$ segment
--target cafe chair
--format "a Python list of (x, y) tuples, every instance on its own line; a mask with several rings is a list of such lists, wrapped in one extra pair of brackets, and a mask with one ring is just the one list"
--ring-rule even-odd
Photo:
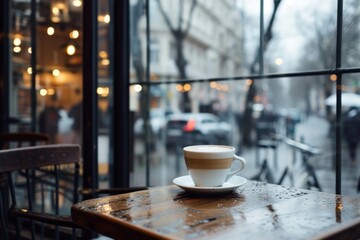
[(4, 133), (0, 134), (0, 148), (3, 149), (17, 148), (21, 147), (30, 146), (42, 145), (49, 144), (50, 142), (50, 136), (44, 133), (32, 132), (12, 132), (10, 133)]
[[(24, 147), (28, 146), (32, 146), (49, 144), (51, 138), (47, 134), (43, 133), (33, 132), (12, 132), (8, 133), (0, 133), (0, 149), (7, 149)], [(0, 193), (2, 193), (4, 200), (4, 202), (0, 211), (0, 216), (2, 216), (8, 205), (8, 200), (7, 183), (7, 179), (6, 174), (0, 174)], [(5, 232), (0, 227), (0, 233)], [(15, 183), (19, 187), (22, 183)], [(20, 171), (16, 174), (22, 174)], [(0, 240), (3, 236), (0, 234)], [(1, 159), (0, 164), (1, 166)]]
[[(37, 239), (73, 239), (88, 238), (93, 235), (73, 223), (70, 214), (70, 209), (72, 205), (80, 200), (79, 192), (82, 193), (80, 189), (80, 171), (81, 157), (80, 146), (76, 144), (49, 144), (51, 145), (33, 146), (3, 150), (0, 150), (0, 174), (5, 174), (8, 178), (8, 189), (10, 197), (10, 203), (6, 212), (2, 212), (0, 217), (2, 232), (0, 239)], [(147, 188), (131, 188), (123, 189), (104, 191), (106, 193), (117, 193), (141, 190)], [(3, 210), (4, 204), (7, 200), (2, 191), (0, 191), (0, 206)], [(26, 187), (18, 188), (14, 182), (22, 182)], [(24, 176), (16, 174), (20, 170), (24, 172)], [(45, 205), (38, 202), (45, 202)], [(98, 193), (103, 193), (99, 189)], [(45, 185), (42, 183), (46, 181)]]

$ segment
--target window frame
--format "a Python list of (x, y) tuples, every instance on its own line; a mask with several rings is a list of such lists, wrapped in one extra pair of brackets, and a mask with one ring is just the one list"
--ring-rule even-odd
[[(341, 166), (342, 158), (341, 160), (342, 122), (342, 107), (341, 103), (342, 83), (342, 75), (352, 73), (360, 73), (360, 67), (350, 68), (343, 68), (341, 63), (342, 57), (342, 39), (343, 17), (343, 0), (337, 0), (337, 11), (336, 50), (335, 60), (336, 62), (334, 69), (311, 70), (296, 72), (288, 72), (272, 74), (264, 74), (264, 0), (260, 0), (260, 19), (259, 56), (259, 74), (244, 75), (227, 77), (218, 77), (202, 79), (167, 80), (169, 81), (151, 82), (148, 77), (145, 82), (133, 82), (129, 85), (134, 85), (139, 84), (146, 87), (162, 84), (162, 85), (188, 82), (186, 83), (196, 83), (218, 81), (218, 82), (231, 80), (240, 81), (245, 81), (248, 79), (259, 80), (270, 79), (289, 78), (289, 80), (299, 77), (320, 76), (328, 76), (334, 74), (337, 76), (336, 87), (337, 102), (336, 113), (336, 120), (335, 129), (336, 133), (335, 142), (336, 147), (335, 151), (336, 179), (335, 190), (336, 194), (341, 194)], [(147, 27), (150, 27), (149, 9), (148, 5), (150, 0), (145, 0), (146, 8), (146, 15)], [(150, 39), (150, 30), (146, 29), (147, 39)], [(150, 64), (148, 60), (146, 63), (146, 69), (150, 69)], [(149, 162), (148, 156), (146, 156), (146, 162)], [(148, 111), (151, 109), (145, 109)]]

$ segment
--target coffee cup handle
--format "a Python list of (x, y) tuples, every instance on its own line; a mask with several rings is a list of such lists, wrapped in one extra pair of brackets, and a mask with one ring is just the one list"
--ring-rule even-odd
[(246, 165), (246, 160), (243, 158), (236, 155), (234, 155), (234, 157), (233, 161), (239, 161), (241, 163), (241, 167), (239, 169), (229, 172), (225, 180), (225, 182), (227, 181), (233, 176), (241, 171)]

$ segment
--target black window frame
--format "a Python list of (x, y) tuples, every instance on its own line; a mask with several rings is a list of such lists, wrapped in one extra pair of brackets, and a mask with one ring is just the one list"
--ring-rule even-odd
[[(172, 80), (156, 82), (151, 82), (149, 79), (149, 75), (146, 76), (146, 81), (142, 82), (131, 82), (130, 85), (134, 85), (138, 84), (148, 88), (152, 86), (162, 84), (161, 85), (183, 83), (196, 83), (218, 81), (218, 82), (231, 80), (236, 81), (245, 81), (249, 79), (256, 80), (287, 78), (290, 80), (299, 77), (322, 76), (329, 76), (333, 74), (337, 76), (336, 85), (336, 94), (337, 98), (335, 130), (336, 131), (335, 142), (335, 170), (336, 177), (335, 190), (336, 194), (341, 194), (341, 165), (342, 161), (341, 157), (342, 125), (342, 105), (341, 101), (342, 87), (342, 78), (343, 74), (360, 73), (360, 67), (348, 68), (342, 67), (342, 40), (343, 18), (343, 0), (337, 0), (337, 10), (336, 14), (337, 18), (336, 43), (335, 68), (331, 69), (315, 70), (295, 72), (288, 72), (272, 74), (264, 74), (264, 39), (265, 35), (264, 28), (264, 0), (260, 0), (260, 16), (259, 14), (260, 22), (259, 53), (259, 73), (255, 74), (238, 76), (209, 78), (203, 79), (192, 79)], [(150, 29), (148, 29), (150, 25), (149, 10), (149, 0), (145, 1), (147, 28), (146, 35), (147, 42), (150, 38)], [(149, 73), (150, 64), (149, 60), (147, 59), (145, 67)], [(145, 157), (148, 165), (149, 163), (149, 157), (147, 153)], [(147, 113), (150, 109), (146, 109)], [(145, 178), (149, 179), (149, 175)], [(149, 174), (148, 170), (146, 174)]]
[[(145, 0), (147, 52), (145, 82), (130, 82), (129, 73), (129, 61), (130, 57), (129, 48), (130, 43), (129, 14), (129, 1), (109, 0), (113, 24), (113, 41), (110, 46), (113, 50), (113, 65), (112, 74), (114, 86), (113, 100), (110, 104), (113, 114), (112, 121), (120, 124), (109, 124), (114, 127), (110, 131), (110, 157), (109, 161), (111, 172), (111, 185), (117, 187), (129, 187), (131, 147), (131, 135), (128, 127), (131, 122), (131, 113), (129, 107), (129, 86), (139, 84), (148, 89), (154, 85), (184, 83), (195, 83), (233, 80), (238, 81), (272, 79), (286, 78), (293, 79), (298, 77), (319, 76), (328, 76), (333, 74), (337, 75), (336, 88), (337, 101), (336, 110), (336, 120), (335, 127), (336, 131), (335, 144), (336, 181), (335, 190), (336, 194), (341, 194), (341, 168), (342, 114), (341, 94), (342, 90), (342, 78), (343, 74), (360, 73), (360, 67), (346, 68), (342, 67), (342, 52), (343, 0), (337, 0), (337, 20), (335, 68), (312, 71), (289, 72), (274, 74), (264, 74), (264, 54), (263, 50), (264, 34), (264, 0), (260, 0), (260, 9), (259, 66), (259, 73), (255, 74), (227, 77), (221, 77), (202, 79), (194, 79), (163, 81), (154, 82), (150, 81), (150, 44), (150, 31), (149, 0)], [(83, 138), (88, 140), (83, 144), (84, 151), (89, 154), (84, 160), (89, 169), (83, 175), (84, 179), (92, 178), (87, 187), (96, 187), (97, 183), (97, 144), (96, 140), (97, 128), (97, 118), (96, 109), (91, 109), (97, 96), (96, 91), (97, 77), (95, 72), (88, 71), (92, 69), (96, 54), (96, 46), (88, 43), (89, 51), (87, 56), (91, 56), (87, 64), (84, 64), (84, 72), (91, 72), (93, 76), (92, 84), (86, 85), (87, 91), (84, 87), (84, 94), (89, 101), (84, 101), (83, 112), (84, 116), (90, 116), (85, 121), (90, 124), (90, 131), (85, 131)], [(0, 66), (0, 112), (2, 117), (1, 126), (1, 132), (7, 132), (11, 121), (9, 117), (9, 95), (8, 91), (9, 65), (5, 61)], [(9, 59), (10, 54), (8, 49), (9, 43), (9, 18), (10, 0), (0, 2), (2, 16), (0, 22), (0, 44), (5, 47), (0, 49), (1, 60)], [(91, 30), (97, 18), (94, 10), (97, 0), (83, 2), (90, 7), (84, 9), (84, 15), (89, 16), (84, 21), (84, 31), (89, 31), (89, 36), (95, 38), (94, 30)], [(146, 182), (149, 183), (150, 170), (147, 166), (146, 173)], [(149, 163), (149, 150), (146, 150), (145, 157)], [(37, 1), (32, 0), (31, 4), (35, 6)], [(145, 115), (149, 120), (149, 110)], [(31, 101), (34, 106), (36, 101)]]

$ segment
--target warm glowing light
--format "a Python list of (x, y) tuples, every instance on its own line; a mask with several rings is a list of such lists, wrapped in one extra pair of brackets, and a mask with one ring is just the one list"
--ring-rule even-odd
[(47, 29), (47, 33), (49, 36), (54, 35), (55, 31), (56, 30), (52, 27), (48, 27)]
[(56, 15), (59, 15), (60, 11), (58, 7), (53, 7), (52, 9), (52, 13)]
[(110, 23), (110, 15), (108, 14), (107, 13), (104, 17), (104, 22), (106, 23)]
[(109, 88), (107, 87), (98, 87), (97, 90), (97, 94), (102, 96), (104, 97), (108, 96), (109, 92)]
[(210, 83), (210, 87), (212, 88), (216, 88), (217, 84), (217, 82), (213, 81)]
[(40, 93), (41, 96), (46, 96), (48, 91), (45, 89), (40, 89), (39, 93)]
[(54, 95), (55, 94), (55, 90), (53, 89), (48, 89), (47, 92), (48, 95)]
[(57, 0), (55, 1), (51, 1), (51, 13), (52, 11), (51, 17), (51, 21), (54, 22), (58, 23), (62, 21), (67, 22), (69, 19), (69, 9), (67, 1), (61, 0), (62, 1)]
[(66, 51), (68, 55), (74, 55), (76, 51), (76, 49), (74, 45), (71, 44), (67, 46)]
[(103, 94), (104, 90), (104, 88), (100, 87), (98, 87), (97, 90), (97, 94), (99, 94), (99, 95)]
[(108, 55), (106, 51), (100, 51), (99, 53), (99, 57), (104, 58), (108, 58)]
[(31, 54), (32, 54), (32, 48), (30, 46), (28, 49), (28, 53)]
[(99, 15), (98, 18), (98, 22), (100, 22), (109, 23), (110, 21), (110, 15), (108, 14), (104, 15)]
[(331, 74), (330, 77), (331, 82), (332, 81), (336, 81), (337, 79), (337, 75), (335, 74)]
[(61, 73), (59, 69), (55, 69), (52, 71), (52, 75), (55, 77), (61, 76), (60, 75)]
[(82, 1), (80, 0), (73, 0), (72, 3), (73, 6), (76, 7), (81, 7), (82, 5)]
[(275, 64), (278, 65), (282, 65), (283, 63), (283, 59), (281, 58), (276, 58), (275, 60)]
[(245, 83), (247, 86), (248, 86), (252, 85), (253, 80), (251, 79), (247, 79)]
[(176, 90), (180, 92), (185, 92), (190, 91), (192, 87), (191, 88), (191, 84), (187, 83), (183, 85), (181, 84), (177, 84), (176, 86)]
[(101, 65), (108, 66), (110, 64), (110, 60), (108, 59), (102, 59), (101, 61)]
[(138, 84), (134, 85), (134, 91), (137, 92), (141, 92), (142, 90), (142, 86)]
[(79, 36), (79, 31), (78, 30), (74, 30), (69, 33), (69, 37), (72, 39), (77, 39)]
[(21, 52), (21, 47), (17, 46), (16, 45), (13, 49), (14, 52), (17, 53)]
[(15, 46), (20, 46), (21, 44), (21, 39), (19, 37), (15, 37), (17, 38), (14, 38), (13, 43)]
[(229, 90), (229, 86), (226, 84), (222, 84), (215, 82), (211, 82), (210, 85), (210, 87), (219, 91), (223, 91), (225, 92)]
[(190, 91), (191, 89), (191, 85), (188, 83), (187, 83), (183, 86), (183, 90), (186, 91)]
[(32, 68), (30, 67), (27, 68), (27, 73), (31, 75), (32, 73)]
[(176, 86), (176, 90), (182, 92), (183, 90), (183, 86), (181, 84), (177, 84)]

